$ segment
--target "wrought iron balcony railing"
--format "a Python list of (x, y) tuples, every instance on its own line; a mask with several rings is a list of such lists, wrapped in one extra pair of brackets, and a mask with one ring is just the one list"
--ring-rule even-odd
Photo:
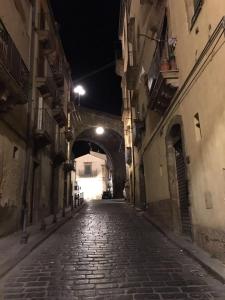
[(50, 106), (56, 103), (57, 102), (59, 93), (56, 86), (56, 83), (53, 77), (52, 71), (47, 60), (44, 59), (46, 58), (40, 58), (38, 59), (37, 60), (37, 74), (36, 81), (37, 87), (39, 90), (44, 99), (48, 102)]
[(54, 30), (53, 20), (51, 20), (51, 18), (50, 14), (42, 12), (38, 14), (38, 21), (37, 30), (39, 37), (39, 39), (42, 43), (45, 54), (48, 54), (55, 50), (55, 45), (54, 36), (55, 28)]
[(155, 51), (149, 71), (148, 76), (148, 81), (147, 81), (150, 98), (150, 102), (149, 105), (151, 109), (156, 111), (160, 113), (164, 113), (171, 101), (178, 87), (179, 72), (177, 67), (175, 58), (174, 51), (172, 51), (172, 47), (167, 42), (163, 41), (158, 46)]
[[(1, 20), (0, 21), (0, 59), (1, 71), (0, 73), (1, 79), (4, 83), (5, 86), (10, 88), (10, 92), (15, 95), (16, 95), (15, 99), (15, 103), (22, 103), (20, 104), (26, 103), (28, 99), (29, 81), (29, 72), (20, 54), (13, 41)], [(13, 85), (12, 78), (14, 82)]]
[(68, 142), (72, 141), (74, 137), (74, 132), (72, 127), (68, 127), (68, 125), (65, 129), (65, 137)]
[(47, 109), (43, 108), (38, 108), (37, 111), (36, 115), (36, 119), (34, 131), (34, 136), (38, 147), (43, 147), (47, 145), (52, 143), (54, 138), (54, 134), (55, 124), (56, 124), (54, 120), (50, 114)]
[(67, 124), (67, 117), (65, 109), (63, 105), (63, 100), (60, 98), (56, 98), (62, 103), (57, 104), (55, 103), (53, 108), (52, 110), (54, 119), (55, 119), (58, 124), (61, 128), (66, 126)]
[(132, 148), (130, 147), (126, 147), (126, 153), (125, 151), (126, 157), (126, 163), (129, 165), (131, 165), (132, 161)]
[(54, 163), (56, 164), (60, 164), (65, 161), (66, 161), (67, 155), (67, 145), (65, 136), (64, 132), (57, 132), (55, 136), (54, 151)]
[(67, 160), (64, 164), (64, 170), (67, 172), (75, 171), (75, 165), (74, 160), (70, 159), (71, 160)]

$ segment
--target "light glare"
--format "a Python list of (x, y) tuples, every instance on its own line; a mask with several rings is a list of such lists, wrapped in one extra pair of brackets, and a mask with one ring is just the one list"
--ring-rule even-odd
[(102, 127), (98, 127), (96, 128), (96, 132), (98, 135), (102, 135), (104, 132), (104, 128)]
[(79, 94), (81, 96), (85, 95), (86, 93), (86, 92), (82, 86), (80, 85), (76, 86), (74, 89), (74, 93)]

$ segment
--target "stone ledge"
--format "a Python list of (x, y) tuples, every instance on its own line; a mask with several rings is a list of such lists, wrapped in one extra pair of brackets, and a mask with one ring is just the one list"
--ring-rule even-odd
[[(11, 270), (29, 254), (43, 242), (52, 234), (69, 220), (77, 213), (87, 204), (83, 203), (79, 208), (73, 210), (72, 213), (70, 210), (68, 213), (64, 218), (51, 226), (51, 228), (47, 228), (46, 231), (39, 232), (35, 238), (34, 236), (34, 240), (24, 245), (22, 249), (20, 249), (16, 254), (15, 252), (14, 258), (10, 257), (3, 263), (0, 262), (0, 279), (3, 277)], [(20, 239), (20, 234), (19, 237)]]
[(165, 229), (154, 219), (149, 216), (147, 212), (143, 213), (143, 217), (148, 221), (156, 228), (173, 243), (180, 248), (191, 257), (197, 261), (199, 263), (214, 277), (223, 283), (225, 283), (225, 265), (217, 259), (211, 257), (210, 254), (200, 248), (195, 244), (186, 240), (181, 236), (177, 236), (172, 232)]

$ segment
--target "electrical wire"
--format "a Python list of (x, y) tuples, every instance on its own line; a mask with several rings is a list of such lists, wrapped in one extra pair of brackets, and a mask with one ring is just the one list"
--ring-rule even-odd
[(77, 79), (78, 80), (73, 81), (74, 84), (76, 84), (82, 81), (83, 80), (93, 76), (96, 74), (97, 74), (115, 65), (115, 61), (111, 61), (110, 63), (106, 64), (99, 68), (84, 75)]

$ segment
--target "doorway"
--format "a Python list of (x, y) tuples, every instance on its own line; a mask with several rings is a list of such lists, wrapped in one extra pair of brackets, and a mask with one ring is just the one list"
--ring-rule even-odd
[[(179, 217), (180, 221), (177, 223), (175, 219), (175, 224), (178, 223), (180, 224), (180, 231), (186, 236), (192, 237), (192, 226), (190, 210), (189, 191), (188, 186), (187, 173), (187, 169), (185, 157), (184, 142), (183, 138), (182, 131), (181, 123), (176, 123), (171, 127), (167, 136), (167, 148), (168, 170), (169, 182), (172, 205), (173, 215)], [(175, 202), (178, 205), (174, 205)], [(174, 210), (178, 210), (177, 212)]]

